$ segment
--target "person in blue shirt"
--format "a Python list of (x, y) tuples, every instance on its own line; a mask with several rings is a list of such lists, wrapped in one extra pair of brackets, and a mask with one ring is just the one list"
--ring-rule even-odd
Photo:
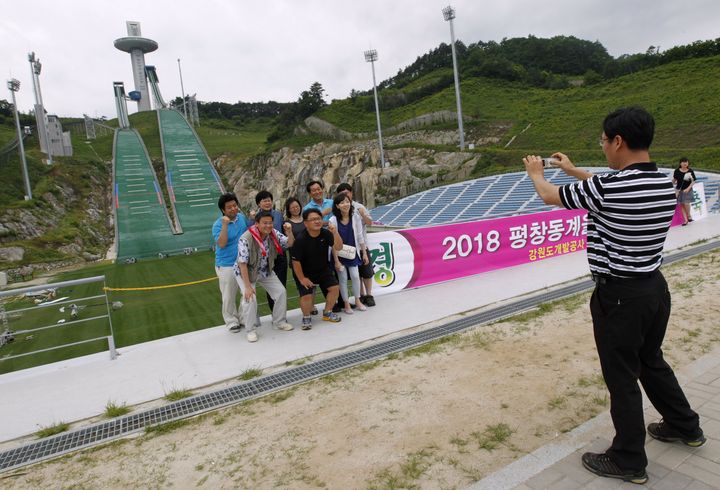
[(238, 242), (241, 235), (247, 231), (246, 217), (240, 211), (237, 197), (232, 193), (225, 193), (218, 199), (218, 206), (222, 213), (221, 217), (216, 220), (212, 228), (212, 232), (215, 244), (215, 270), (218, 277), (222, 300), (222, 315), (226, 326), (230, 332), (237, 333), (243, 327), (241, 305), (238, 309), (236, 298), (239, 291), (239, 287), (235, 278), (234, 267), (238, 253)]
[(324, 198), (324, 185), (321, 181), (313, 180), (306, 185), (306, 190), (311, 198), (310, 202), (303, 207), (303, 211), (310, 209), (316, 209), (320, 211), (323, 217), (323, 221), (327, 222), (332, 214), (333, 200), (328, 198)]

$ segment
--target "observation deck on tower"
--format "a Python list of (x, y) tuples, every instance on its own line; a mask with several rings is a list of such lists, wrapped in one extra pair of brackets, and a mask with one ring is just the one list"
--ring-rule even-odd
[(118, 50), (130, 53), (135, 87), (135, 92), (139, 93), (139, 98), (133, 98), (131, 93), (132, 100), (137, 100), (138, 106), (138, 111), (146, 111), (151, 110), (150, 100), (146, 75), (144, 54), (157, 50), (159, 44), (155, 41), (141, 36), (140, 22), (126, 21), (128, 36), (114, 40), (114, 45)]
[(118, 49), (130, 53), (135, 49), (139, 49), (144, 53), (153, 52), (158, 48), (158, 44), (156, 41), (146, 38), (129, 36), (114, 40), (114, 46)]

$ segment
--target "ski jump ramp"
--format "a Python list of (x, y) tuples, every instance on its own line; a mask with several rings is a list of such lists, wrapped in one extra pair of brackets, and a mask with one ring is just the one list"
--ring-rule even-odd
[(166, 202), (149, 156), (139, 134), (134, 129), (117, 129), (115, 136), (113, 155), (113, 194), (118, 252), (118, 260), (131, 263), (141, 258), (154, 258), (212, 248), (211, 226), (220, 214), (216, 204), (218, 196), (224, 191), (221, 181), (212, 166), (208, 156), (197, 135), (180, 113), (170, 109), (158, 109), (158, 119), (166, 179), (165, 184), (170, 202)]

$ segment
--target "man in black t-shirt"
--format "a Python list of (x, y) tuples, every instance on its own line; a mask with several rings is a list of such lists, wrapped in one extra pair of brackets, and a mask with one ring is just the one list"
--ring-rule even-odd
[(297, 284), (303, 318), (301, 328), (308, 331), (312, 326), (311, 313), (313, 308), (314, 288), (316, 284), (326, 291), (326, 303), (323, 313), (323, 320), (336, 323), (341, 321), (340, 317), (332, 311), (332, 307), (335, 303), (339, 294), (339, 285), (330, 267), (328, 258), (330, 247), (337, 251), (342, 250), (343, 243), (334, 225), (328, 224), (327, 229), (323, 228), (323, 217), (319, 210), (312, 208), (303, 211), (303, 218), (306, 229), (297, 236), (291, 250), (292, 265)]

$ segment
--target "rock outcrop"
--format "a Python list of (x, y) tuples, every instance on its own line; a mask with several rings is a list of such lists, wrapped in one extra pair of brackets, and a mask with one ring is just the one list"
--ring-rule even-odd
[(435, 150), (409, 147), (385, 151), (388, 168), (380, 168), (380, 158), (377, 146), (373, 141), (353, 143), (321, 143), (297, 152), (288, 148), (244, 162), (237, 162), (222, 156), (215, 163), (220, 173), (225, 177), (240, 200), (243, 210), (254, 208), (254, 196), (257, 191), (264, 189), (271, 191), (278, 203), (290, 196), (296, 196), (303, 202), (307, 202), (309, 197), (305, 189), (306, 183), (315, 179), (324, 181), (328, 196), (340, 182), (350, 182), (355, 190), (355, 198), (368, 206), (373, 207), (440, 184), (467, 179), (479, 157), (475, 152), (439, 152)]

